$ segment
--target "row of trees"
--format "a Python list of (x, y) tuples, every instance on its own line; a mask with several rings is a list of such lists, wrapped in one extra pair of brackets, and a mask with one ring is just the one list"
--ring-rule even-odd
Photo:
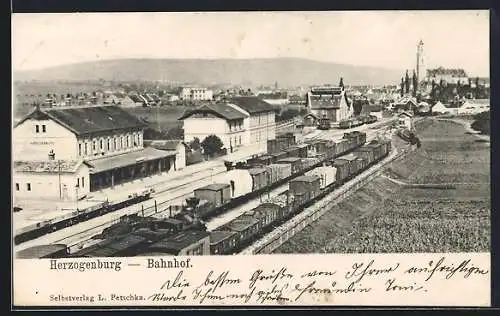
[(478, 76), (475, 80), (475, 87), (472, 87), (472, 80), (470, 77), (467, 83), (463, 83), (459, 81), (455, 84), (448, 84), (446, 81), (442, 80), (438, 83), (434, 81), (431, 82), (432, 87), (430, 97), (434, 100), (438, 100), (442, 102), (446, 102), (456, 97), (474, 97), (477, 99), (489, 98), (489, 90), (485, 86), (480, 84)]

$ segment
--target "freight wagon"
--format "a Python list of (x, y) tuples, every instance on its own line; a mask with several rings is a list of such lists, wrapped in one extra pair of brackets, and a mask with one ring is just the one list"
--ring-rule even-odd
[[(305, 176), (290, 181), (289, 190), (268, 200), (252, 210), (247, 212), (209, 233), (210, 237), (207, 246), (212, 254), (232, 254), (245, 247), (261, 236), (288, 220), (306, 208), (344, 184), (345, 180), (362, 172), (385, 157), (390, 152), (390, 140), (377, 140), (354, 151), (352, 155), (355, 159), (342, 159), (345, 157), (329, 157), (330, 166), (318, 167)], [(143, 253), (164, 253), (171, 250), (164, 248), (147, 248), (161, 239), (164, 234), (172, 233), (172, 229), (164, 229), (169, 225), (155, 226), (149, 230), (142, 228), (129, 233), (126, 238), (114, 238), (86, 248), (71, 256), (86, 256), (90, 257), (109, 256), (132, 256)], [(215, 193), (208, 193), (207, 197), (214, 199), (214, 203), (220, 199), (224, 200), (227, 193), (227, 185), (212, 188)], [(189, 225), (186, 231), (197, 231), (204, 232), (207, 228), (203, 225), (195, 227)], [(193, 204), (198, 213), (205, 203), (200, 200), (197, 206)], [(357, 163), (360, 168), (349, 169), (349, 161)], [(186, 245), (192, 244), (194, 242), (186, 239), (181, 242)], [(369, 160), (360, 156), (375, 157), (370, 164)], [(185, 214), (178, 214), (179, 218), (189, 216)], [(180, 233), (173, 239), (178, 238), (184, 233)], [(237, 199), (231, 199), (226, 205)], [(304, 174), (311, 170), (305, 170)], [(357, 174), (349, 174), (353, 171)]]
[(118, 200), (113, 202), (106, 201), (102, 202), (83, 210), (77, 210), (63, 217), (56, 218), (35, 224), (24, 228), (16, 232), (14, 239), (15, 245), (38, 238), (44, 235), (88, 220), (123, 208), (149, 199), (154, 191), (155, 190), (148, 188), (129, 194)]
[[(200, 206), (197, 208), (199, 217), (205, 220), (224, 212), (245, 202), (249, 199), (257, 197), (264, 192), (275, 188), (286, 183), (290, 180), (307, 172), (323, 164), (324, 162), (347, 153), (362, 146), (366, 141), (366, 134), (361, 132), (354, 131), (350, 133), (345, 133), (344, 138), (337, 142), (319, 140), (305, 144), (299, 145), (289, 149), (288, 153), (292, 152), (303, 156), (308, 155), (308, 151), (312, 148), (316, 151), (319, 157), (310, 158), (288, 157), (273, 161), (273, 163), (266, 166), (252, 167), (247, 163), (243, 169), (233, 169), (229, 171), (239, 170), (241, 175), (248, 172), (248, 175), (242, 176), (227, 176), (226, 184), (230, 184), (230, 197), (222, 199), (220, 197), (216, 199), (213, 195), (207, 193), (206, 198), (199, 194), (195, 196), (200, 198)], [(286, 151), (271, 155), (274, 159), (287, 155)], [(259, 164), (268, 162), (260, 159)], [(251, 180), (251, 186), (247, 183), (250, 176)], [(238, 187), (246, 188), (246, 190), (237, 190)], [(249, 187), (251, 187), (251, 192), (247, 192)], [(283, 168), (278, 166), (283, 164)], [(241, 181), (245, 184), (240, 185)]]
[[(388, 151), (370, 162), (370, 157), (374, 157), (374, 149), (383, 142), (385, 149), (390, 145), (390, 141), (383, 140), (364, 146), (350, 154), (331, 160), (331, 166), (318, 167), (308, 172), (306, 176), (302, 176), (289, 181), (289, 190), (259, 206), (251, 212), (247, 212), (238, 218), (211, 232), (211, 244), (212, 254), (232, 254), (244, 248), (258, 238), (295, 215), (344, 184), (347, 180), (352, 178), (367, 169), (371, 165), (377, 163), (387, 155)], [(264, 206), (276, 210), (269, 213), (261, 212)], [(227, 232), (231, 231), (234, 235)], [(355, 153), (359, 153), (358, 157)]]

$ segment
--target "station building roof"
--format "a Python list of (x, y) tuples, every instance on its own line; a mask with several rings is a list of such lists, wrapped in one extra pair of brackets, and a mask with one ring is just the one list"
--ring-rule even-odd
[(240, 96), (236, 97), (233, 97), (228, 100), (228, 102), (237, 106), (241, 108), (251, 114), (249, 115), (267, 112), (274, 112), (277, 110), (274, 106), (263, 100), (258, 97), (252, 96)]
[(243, 119), (248, 117), (246, 114), (224, 103), (207, 103), (191, 111), (186, 112), (184, 115), (179, 118), (179, 120), (183, 120), (195, 114), (200, 113), (209, 113), (221, 118), (228, 120), (234, 120)]
[(100, 158), (93, 160), (86, 161), (92, 168), (90, 173), (97, 173), (112, 169), (135, 165), (141, 162), (154, 160), (162, 158), (174, 156), (176, 155), (176, 151), (165, 150), (161, 150), (151, 147), (146, 147), (144, 149), (113, 156)]
[(26, 116), (16, 124), (16, 126), (29, 119), (44, 120), (44, 119), (53, 120), (71, 131), (77, 135), (83, 135), (118, 130), (143, 128), (147, 125), (136, 117), (117, 106), (104, 106), (74, 107), (59, 109), (42, 110), (37, 108)]

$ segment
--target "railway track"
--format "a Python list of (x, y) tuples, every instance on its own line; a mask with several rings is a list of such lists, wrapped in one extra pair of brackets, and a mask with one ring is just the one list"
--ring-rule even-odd
[[(176, 180), (162, 181), (160, 185), (148, 186), (154, 188), (156, 192), (150, 200), (102, 216), (83, 223), (78, 224), (24, 243), (16, 247), (15, 252), (38, 244), (53, 244), (58, 243), (67, 244), (70, 249), (80, 249), (84, 247), (94, 235), (101, 233), (104, 228), (108, 227), (117, 222), (121, 216), (135, 214), (142, 214), (146, 216), (165, 213), (169, 211), (165, 204), (172, 204), (181, 202), (192, 194), (192, 184), (203, 182), (210, 178), (211, 182), (215, 177), (224, 173), (226, 169), (220, 166), (221, 170), (214, 171), (218, 167), (213, 167), (210, 173), (179, 185), (170, 185), (161, 187), (162, 184)], [(214, 218), (207, 222), (207, 229), (212, 230), (230, 221), (230, 220), (255, 207), (260, 203), (261, 197), (256, 197), (248, 202)], [(283, 192), (288, 188), (286, 184), (269, 192), (269, 197), (273, 197)], [(74, 226), (85, 224), (92, 227), (84, 228), (76, 232), (72, 232), (68, 235), (64, 235), (77, 227)], [(322, 131), (316, 134), (314, 139), (327, 136), (332, 137), (334, 135), (328, 135), (327, 131)], [(367, 131), (367, 141), (375, 135), (376, 131)], [(160, 200), (160, 196), (167, 192), (170, 198)], [(149, 204), (152, 202), (156, 204), (144, 207), (144, 204)], [(348, 130), (340, 132), (337, 136), (341, 135)], [(49, 239), (41, 242), (40, 238)], [(184, 176), (189, 177), (194, 174)], [(140, 205), (141, 209), (136, 208)], [(165, 209), (158, 211), (161, 208)]]
[[(227, 223), (245, 212), (257, 207), (262, 202), (262, 196), (274, 197), (282, 193), (288, 189), (288, 183), (281, 186), (270, 191), (266, 194), (263, 194), (250, 200), (246, 203), (232, 209), (211, 219), (205, 223), (209, 232)], [(116, 220), (109, 222), (87, 230), (80, 236), (82, 240), (70, 242), (69, 244), (67, 238), (59, 240), (57, 241), (60, 243), (68, 244), (70, 249), (80, 250), (88, 242), (89, 238), (101, 232), (106, 226), (116, 222)], [(159, 212), (153, 207), (144, 208), (143, 210), (131, 212), (130, 214), (141, 213), (145, 216), (158, 215), (170, 212), (167, 208)], [(367, 142), (373, 139), (376, 135), (378, 131), (370, 131), (371, 133), (367, 132)], [(174, 201), (180, 197), (159, 203), (159, 205)], [(199, 180), (195, 180), (191, 182), (199, 182)], [(187, 194), (183, 197), (186, 197), (191, 194)]]

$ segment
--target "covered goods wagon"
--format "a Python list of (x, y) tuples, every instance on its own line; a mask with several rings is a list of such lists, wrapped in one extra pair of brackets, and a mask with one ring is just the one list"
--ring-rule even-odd
[(323, 189), (335, 183), (336, 179), (336, 174), (337, 170), (335, 167), (331, 166), (324, 166), (322, 167), (318, 167), (305, 174), (309, 176), (314, 175), (318, 176), (321, 180), (320, 184), (321, 184), (320, 188)]
[(300, 158), (296, 157), (288, 157), (290, 158), (285, 158), (277, 161), (276, 163), (281, 164), (290, 164), (291, 166), (292, 174), (294, 174), (301, 171), (302, 169), (302, 162)]
[(19, 259), (32, 259), (53, 258), (62, 258), (66, 257), (68, 253), (67, 246), (64, 244), (51, 244), (49, 245), (39, 245), (24, 249), (16, 253), (16, 257)]
[(247, 164), (251, 166), (255, 166), (255, 167), (268, 165), (268, 164), (272, 163), (273, 159), (273, 156), (271, 155), (262, 155), (262, 156), (250, 158), (247, 160)]
[(241, 243), (248, 241), (252, 238), (258, 233), (258, 229), (259, 221), (254, 219), (242, 218), (241, 216), (234, 219), (228, 223), (222, 226), (217, 229), (219, 231), (232, 231), (236, 232)]
[(295, 196), (298, 194), (305, 194), (309, 200), (314, 198), (319, 195), (320, 191), (321, 183), (321, 178), (315, 175), (310, 176), (301, 176), (294, 179), (289, 183), (290, 193)]
[(205, 186), (201, 188), (195, 189), (194, 192), (195, 197), (201, 200), (206, 200), (213, 204), (216, 207), (220, 206), (228, 202), (231, 198), (231, 188), (230, 184), (224, 183), (216, 183), (210, 184)]
[(269, 184), (269, 177), (266, 168), (251, 168), (247, 170), (252, 178), (253, 187), (252, 185), (252, 191), (255, 191), (265, 187)]
[(272, 159), (273, 163), (275, 163), (280, 160), (286, 158), (287, 158), (287, 153), (283, 151), (282, 151), (275, 153), (270, 156), (274, 157)]
[(220, 178), (222, 181), (229, 184), (231, 188), (231, 197), (237, 197), (245, 195), (253, 191), (253, 179), (248, 169), (234, 169), (223, 174)]
[(341, 157), (337, 158), (340, 160), (344, 160), (348, 162), (349, 168), (349, 176), (355, 175), (361, 168), (358, 161), (357, 162), (357, 157), (351, 153), (352, 154), (345, 155)]
[(230, 253), (230, 251), (236, 247), (238, 240), (239, 242), (238, 236), (239, 237), (237, 233), (233, 231), (214, 231), (210, 232), (210, 253), (214, 255), (226, 254)]
[(291, 164), (271, 164), (266, 167), (267, 171), (270, 176), (270, 180), (272, 184), (280, 180), (285, 179), (291, 176), (292, 174), (292, 168)]
[(368, 147), (364, 146), (357, 149), (352, 153), (358, 157), (361, 157), (367, 160), (368, 164), (370, 164), (374, 162), (374, 152), (372, 147)]
[(336, 176), (336, 182), (342, 184), (345, 179), (349, 177), (349, 161), (340, 159), (335, 159), (331, 165), (337, 169)]

